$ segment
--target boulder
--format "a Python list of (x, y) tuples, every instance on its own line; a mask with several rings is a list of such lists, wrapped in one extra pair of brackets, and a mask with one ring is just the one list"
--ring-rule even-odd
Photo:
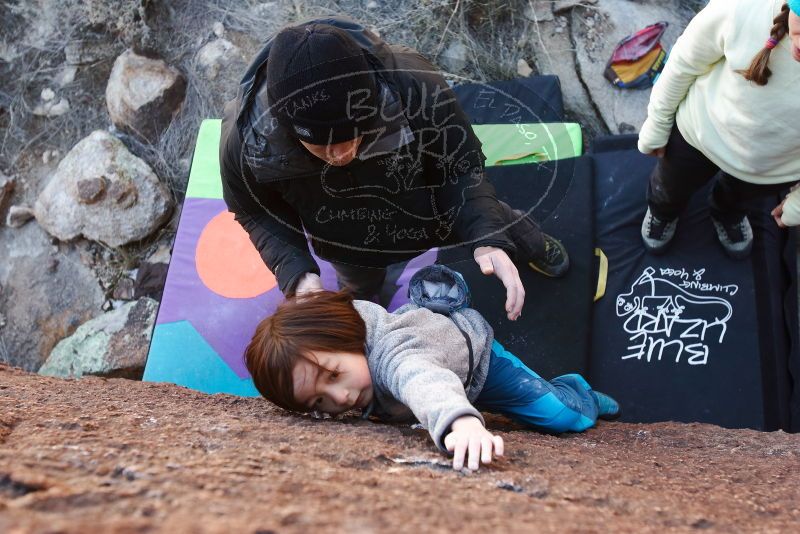
[(71, 247), (54, 247), (49, 236), (39, 225), (29, 224), (15, 230), (0, 225), (0, 284), (3, 289), (0, 293), (0, 309), (5, 317), (5, 325), (0, 328), (1, 351), (0, 361), (32, 371), (37, 370), (60, 340), (72, 334), (77, 327), (97, 314), (105, 298), (102, 290), (92, 270), (81, 263), (78, 251)]
[(61, 88), (62, 88), (70, 84), (74, 81), (78, 71), (78, 67), (74, 65), (64, 65), (60, 71), (56, 75), (52, 80)]
[(523, 77), (527, 77), (531, 75), (533, 71), (528, 63), (524, 59), (520, 58), (517, 62), (517, 72), (519, 76)]
[(70, 111), (70, 105), (68, 100), (62, 97), (58, 99), (42, 100), (36, 105), (32, 111), (34, 115), (46, 117), (55, 117), (63, 115)]
[(568, 17), (556, 16), (552, 22), (541, 22), (533, 28), (530, 36), (531, 48), (534, 53), (533, 59), (538, 73), (558, 75), (561, 84), (565, 108), (580, 122), (589, 138), (608, 133), (607, 127), (599, 116), (595, 107), (577, 69), (574, 49), (569, 32), (570, 23)]
[(115, 126), (148, 142), (155, 142), (180, 109), (185, 96), (186, 80), (180, 72), (160, 59), (140, 55), (129, 49), (116, 59), (106, 88), (106, 102), (111, 119)]
[(590, 9), (578, 7), (571, 11), (571, 34), (575, 47), (578, 73), (602, 119), (612, 133), (629, 133), (638, 131), (645, 119), (650, 90), (619, 89), (610, 84), (603, 75), (607, 63), (619, 41), (641, 29), (656, 22), (665, 21), (670, 24), (662, 40), (662, 45), (669, 50), (695, 13), (683, 6), (680, 0), (604, 0)]
[(438, 59), (439, 62), (445, 70), (452, 73), (456, 73), (461, 71), (466, 67), (468, 60), (468, 51), (465, 45), (459, 40), (453, 40)]
[(113, 299), (118, 300), (129, 301), (134, 299), (134, 279), (124, 276), (118, 280), (113, 289), (112, 296)]
[(61, 341), (57, 344), (46, 361), (39, 370), (40, 375), (67, 377), (80, 377), (86, 375), (140, 379), (143, 373), (159, 302), (148, 298), (143, 298), (136, 301), (129, 302), (110, 312), (101, 315), (81, 325), (72, 336)]
[(19, 228), (35, 217), (35, 214), (31, 208), (23, 206), (12, 205), (9, 210), (6, 220), (6, 225), (11, 228)]
[(218, 38), (203, 46), (198, 52), (196, 58), (197, 63), (204, 71), (208, 78), (213, 79), (217, 77), (221, 68), (228, 64), (237, 60), (243, 61), (241, 50), (229, 41), (223, 38)]
[(223, 37), (223, 36), (225, 32), (225, 28), (222, 22), (218, 21), (212, 25), (212, 30), (215, 36), (220, 38)]
[(169, 192), (146, 163), (129, 152), (123, 143), (105, 131), (98, 130), (79, 142), (61, 161), (46, 187), (39, 196), (34, 207), (37, 222), (51, 234), (61, 240), (69, 240), (81, 236), (116, 247), (142, 239), (161, 226), (169, 217), (171, 210), (171, 200)]

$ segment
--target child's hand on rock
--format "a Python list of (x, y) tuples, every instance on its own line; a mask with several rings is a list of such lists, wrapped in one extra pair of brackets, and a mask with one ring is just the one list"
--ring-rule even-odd
[(493, 456), (502, 456), (504, 447), (502, 438), (490, 433), (479, 419), (473, 416), (462, 416), (454, 421), (451, 427), (451, 432), (445, 437), (444, 442), (446, 449), (453, 453), (453, 469), (460, 470), (464, 467), (465, 456), (467, 460), (467, 468), (471, 470), (478, 470), (480, 463), (487, 464), (491, 463)]

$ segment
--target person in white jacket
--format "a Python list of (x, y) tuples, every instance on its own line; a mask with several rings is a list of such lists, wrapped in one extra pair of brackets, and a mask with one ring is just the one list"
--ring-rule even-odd
[[(754, 236), (743, 206), (752, 197), (778, 194), (800, 180), (800, 0), (710, 0), (709, 4), (692, 20), (673, 48), (664, 71), (652, 91), (647, 118), (640, 131), (638, 146), (640, 152), (660, 158), (648, 186), (648, 210), (642, 225), (642, 235), (645, 246), (651, 253), (663, 253), (674, 235), (678, 218), (694, 193), (719, 174), (712, 188), (710, 203), (711, 216), (719, 239), (727, 254), (734, 258), (748, 257)], [(800, 225), (800, 190), (794, 189), (771, 213), (780, 227)]]

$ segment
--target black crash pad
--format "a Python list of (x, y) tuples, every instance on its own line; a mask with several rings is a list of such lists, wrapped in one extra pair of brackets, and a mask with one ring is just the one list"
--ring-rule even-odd
[(707, 190), (697, 193), (680, 219), (675, 239), (666, 255), (654, 256), (644, 252), (639, 229), (646, 210), (645, 194), (647, 182), (656, 160), (638, 153), (635, 135), (598, 139), (593, 146), (597, 243), (609, 260), (606, 296), (595, 304), (589, 377), (593, 386), (614, 396), (624, 407), (623, 421), (640, 422), (672, 420), (708, 422), (726, 426), (770, 430), (791, 427), (791, 368), (798, 369), (795, 245), (790, 233), (779, 229), (767, 213), (778, 202), (778, 197), (754, 203), (749, 215), (756, 236), (752, 258), (740, 261), (728, 259), (718, 242), (707, 209)]
[(505, 290), (497, 277), (482, 275), (472, 257), (469, 247), (440, 250), (438, 262), (447, 264), (464, 275), (472, 292), (473, 306), (485, 316), (494, 329), (497, 340), (543, 377), (548, 378), (571, 372), (586, 372), (589, 351), (591, 306), (596, 284), (594, 271), (592, 205), (592, 165), (589, 157), (580, 157), (545, 163), (487, 168), (487, 175), (497, 189), (498, 197), (513, 207), (529, 212), (540, 222), (544, 231), (559, 238), (570, 252), (571, 269), (563, 279), (552, 279), (535, 272), (523, 264), (517, 264), (526, 292), (526, 299), (521, 318), (513, 322), (508, 320), (504, 312)]

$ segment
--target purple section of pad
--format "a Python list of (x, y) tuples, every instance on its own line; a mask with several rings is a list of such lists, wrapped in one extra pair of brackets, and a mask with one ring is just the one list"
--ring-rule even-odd
[[(188, 320), (236, 374), (243, 378), (248, 376), (242, 357), (244, 350), (260, 320), (272, 313), (283, 297), (277, 287), (256, 297), (247, 299), (232, 299), (221, 296), (208, 289), (199, 277), (195, 264), (195, 253), (199, 237), (210, 220), (227, 209), (223, 200), (186, 198), (183, 208), (158, 317), (157, 325)], [(318, 259), (324, 286), (329, 289), (336, 289), (335, 273), (328, 263)]]

